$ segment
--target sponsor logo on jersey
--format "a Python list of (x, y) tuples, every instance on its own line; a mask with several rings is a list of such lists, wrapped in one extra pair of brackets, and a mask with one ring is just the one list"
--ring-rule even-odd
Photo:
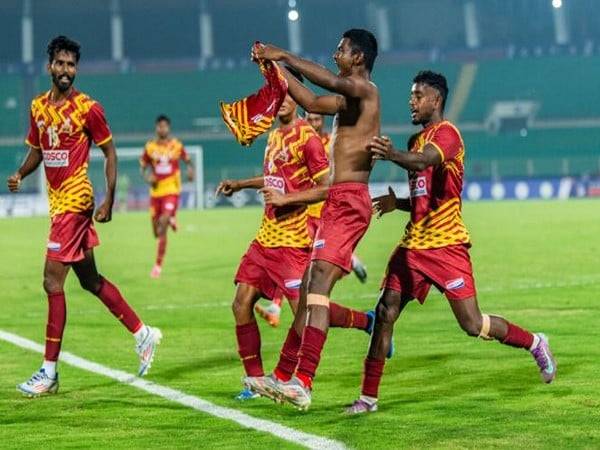
[(325, 246), (325, 240), (323, 239), (319, 239), (314, 241), (313, 247), (318, 249), (326, 247)]
[(283, 194), (285, 194), (285, 182), (283, 178), (270, 175), (266, 176), (264, 176), (264, 184), (265, 188), (270, 188), (274, 189)]
[(44, 150), (43, 155), (44, 165), (47, 167), (54, 167), (52, 168), (61, 167), (69, 167), (69, 150)]
[(284, 279), (284, 284), (287, 289), (299, 289), (301, 285), (302, 281), (301, 279), (286, 279), (285, 281)]
[(61, 244), (57, 242), (49, 241), (48, 240), (47, 246), (48, 250), (53, 251), (59, 251), (61, 247)]
[(409, 181), (410, 193), (411, 197), (427, 196), (427, 181), (425, 176), (420, 176), (415, 178), (411, 178)]
[(446, 280), (445, 286), (447, 290), (454, 290), (459, 289), (465, 286), (465, 282), (463, 278), (461, 277), (459, 278), (454, 279), (447, 281)]

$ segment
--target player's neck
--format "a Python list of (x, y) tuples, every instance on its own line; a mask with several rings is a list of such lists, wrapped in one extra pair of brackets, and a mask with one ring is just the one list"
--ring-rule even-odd
[(434, 113), (428, 122), (422, 124), (422, 128), (427, 128), (431, 126), (439, 123), (445, 120), (443, 116), (440, 114), (436, 114)]
[(162, 144), (168, 143), (171, 139), (170, 136), (165, 136), (167, 137), (162, 138), (158, 136), (156, 138), (156, 142)]
[(289, 117), (278, 117), (279, 124), (279, 128), (286, 129), (293, 127), (295, 125), (298, 118), (295, 113)]
[(51, 103), (61, 103), (70, 97), (74, 89), (71, 85), (66, 91), (62, 91), (58, 89), (55, 85), (52, 85), (50, 92), (49, 99)]

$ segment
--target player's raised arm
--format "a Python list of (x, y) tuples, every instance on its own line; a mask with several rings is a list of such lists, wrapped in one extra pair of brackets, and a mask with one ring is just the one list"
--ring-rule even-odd
[[(289, 52), (270, 45), (265, 45), (255, 51), (256, 57), (281, 62), (297, 70), (311, 82), (330, 91), (349, 97), (365, 97), (368, 93), (368, 82), (358, 79), (350, 78), (342, 74), (338, 75), (321, 65), (302, 58)], [(337, 49), (334, 58), (341, 54), (341, 46), (347, 53), (349, 50), (349, 44), (343, 39)]]
[(434, 166), (442, 163), (442, 156), (439, 150), (433, 145), (429, 143), (424, 146), (422, 152), (413, 152), (401, 151), (394, 149), (392, 141), (386, 136), (374, 136), (368, 146), (373, 155), (373, 160), (386, 160), (391, 161), (409, 171), (421, 171), (430, 166)]
[(305, 110), (310, 113), (324, 114), (329, 115), (334, 115), (346, 108), (346, 102), (344, 97), (340, 95), (330, 95), (318, 96), (303, 84), (283, 66), (281, 69), (288, 82), (288, 92), (293, 99)]
[(30, 149), (20, 168), (12, 175), (7, 178), (7, 185), (10, 192), (18, 192), (22, 180), (37, 169), (37, 168), (43, 160), (42, 151), (38, 148), (30, 147)]
[(112, 209), (114, 201), (114, 194), (116, 186), (117, 174), (117, 159), (116, 150), (112, 139), (99, 146), (103, 153), (105, 158), (105, 171), (106, 193), (104, 201), (97, 210), (95, 214), (95, 220), (99, 222), (109, 222), (112, 217)]

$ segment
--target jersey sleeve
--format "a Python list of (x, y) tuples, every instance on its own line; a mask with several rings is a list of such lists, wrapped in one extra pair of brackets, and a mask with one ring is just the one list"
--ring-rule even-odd
[(304, 158), (310, 175), (313, 180), (321, 176), (329, 170), (329, 162), (326, 151), (320, 138), (315, 135), (309, 139), (304, 146)]
[(443, 125), (435, 131), (435, 132), (428, 142), (436, 148), (442, 157), (442, 161), (449, 159), (455, 158), (461, 150), (463, 144), (460, 136), (454, 127), (447, 125)]
[(27, 136), (25, 140), (25, 144), (33, 148), (39, 149), (41, 148), (38, 129), (32, 111), (30, 110), (29, 130)]
[(104, 109), (100, 104), (96, 102), (91, 107), (87, 115), (86, 126), (95, 144), (99, 146), (104, 144), (112, 139), (112, 134), (110, 129), (106, 120)]

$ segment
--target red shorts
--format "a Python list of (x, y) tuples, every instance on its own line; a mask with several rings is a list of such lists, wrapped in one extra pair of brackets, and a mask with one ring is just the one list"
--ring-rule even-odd
[(446, 247), (433, 249), (417, 250), (397, 247), (391, 257), (386, 270), (386, 274), (382, 283), (382, 288), (394, 290), (418, 299), (420, 303), (424, 301), (432, 284), (450, 300), (461, 300), (476, 296), (476, 292), (471, 263), (467, 247), (463, 245), (453, 245)]
[(336, 265), (348, 273), (352, 270), (352, 255), (358, 243), (368, 229), (372, 213), (372, 205), (367, 184), (351, 182), (333, 184), (329, 190), (313, 245), (312, 260), (323, 260)]
[(246, 283), (260, 290), (263, 296), (268, 299), (272, 299), (283, 294), (288, 300), (298, 300), (303, 276), (309, 261), (310, 254), (309, 249), (305, 249), (285, 247), (268, 248), (261, 245), (257, 241), (253, 241), (242, 259), (235, 277), (235, 283)]
[(150, 204), (150, 210), (152, 219), (154, 220), (164, 215), (171, 217), (175, 217), (179, 202), (179, 195), (167, 195), (160, 197), (151, 197)]
[(308, 215), (307, 222), (308, 233), (311, 239), (314, 239), (320, 223), (320, 217), (316, 217)]
[(99, 240), (93, 224), (93, 210), (83, 213), (66, 213), (55, 216), (51, 220), (51, 226), (47, 246), (47, 251), (46, 255), (47, 259), (68, 263), (80, 261), (84, 258), (85, 251), (99, 245)]

